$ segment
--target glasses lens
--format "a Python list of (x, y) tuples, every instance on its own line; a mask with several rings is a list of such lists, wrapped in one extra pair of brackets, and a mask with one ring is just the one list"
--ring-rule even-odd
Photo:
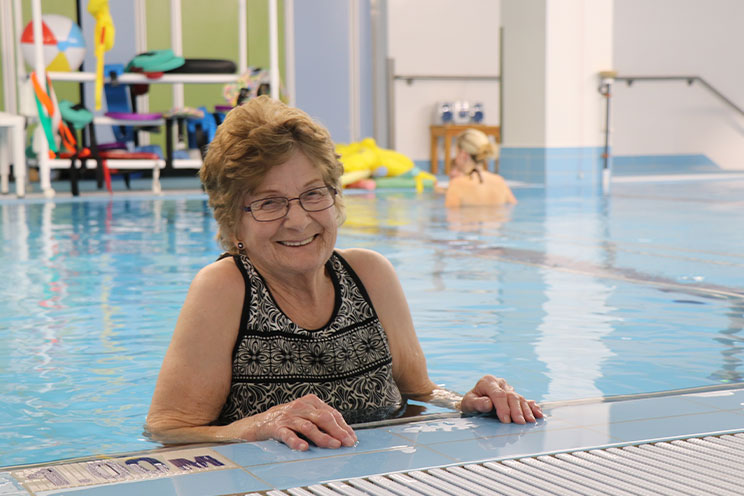
[(304, 209), (311, 212), (323, 210), (331, 207), (335, 202), (335, 197), (331, 188), (324, 186), (325, 187), (316, 188), (305, 192), (300, 195), (299, 200), (302, 207)]
[[(289, 202), (295, 200), (282, 197), (271, 197), (254, 201), (249, 204), (249, 209), (254, 219), (261, 222), (266, 222), (279, 219), (287, 215), (289, 208)], [(306, 191), (300, 195), (297, 199), (304, 210), (310, 212), (315, 212), (327, 209), (335, 204), (335, 197), (336, 191), (333, 187), (324, 186)]]
[(275, 197), (258, 200), (253, 202), (250, 205), (251, 212), (254, 218), (259, 221), (268, 221), (277, 219), (283, 217), (286, 213), (286, 208), (288, 203), (287, 198)]

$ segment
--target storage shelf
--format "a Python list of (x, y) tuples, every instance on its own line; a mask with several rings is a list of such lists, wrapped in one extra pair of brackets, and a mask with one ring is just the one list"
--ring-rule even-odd
[[(125, 73), (118, 76), (116, 80), (122, 84), (224, 84), (236, 81), (239, 75), (235, 74), (164, 74), (161, 78), (151, 79), (140, 73)], [(112, 169), (127, 170), (153, 170), (159, 177), (159, 170), (168, 167), (175, 169), (199, 169), (203, 162), (199, 159), (177, 159), (167, 160), (129, 159), (107, 158), (107, 162)], [(139, 127), (165, 126), (168, 119), (133, 120), (117, 119), (106, 116), (95, 116), (92, 122), (96, 125), (130, 126)], [(48, 72), (49, 78), (54, 81), (65, 81), (81, 83), (95, 82), (96, 74), (89, 72)], [(71, 161), (67, 159), (54, 159), (49, 161), (49, 168), (54, 169), (69, 169)], [(85, 168), (92, 169), (97, 166), (95, 160), (89, 158), (84, 161)], [(160, 188), (158, 178), (153, 176), (153, 191), (158, 192)], [(106, 77), (105, 81), (110, 83), (110, 78)]]
[[(106, 158), (106, 162), (111, 169), (141, 170), (157, 169), (165, 169), (165, 160), (161, 159), (130, 159)], [(67, 158), (55, 158), (48, 161), (50, 169), (69, 169), (71, 164), (71, 159)], [(85, 169), (95, 169), (97, 166), (96, 160), (88, 157), (85, 161)]]
[(202, 161), (199, 159), (174, 159), (172, 165), (174, 169), (199, 169), (202, 165)]
[[(124, 73), (112, 78), (106, 73), (103, 78), (106, 83), (117, 82), (123, 85), (150, 84), (165, 84), (173, 86), (173, 107), (179, 108), (184, 106), (182, 85), (205, 84), (227, 84), (237, 82), (247, 67), (247, 0), (236, 0), (238, 7), (237, 21), (240, 41), (238, 73), (181, 73), (177, 72), (165, 73), (158, 77), (151, 78), (142, 73)], [(102, 125), (142, 127), (164, 126), (166, 130), (166, 159), (157, 161), (135, 160), (129, 164), (123, 159), (109, 159), (112, 167), (121, 168), (143, 169), (152, 163), (153, 171), (153, 192), (160, 192), (158, 177), (162, 168), (187, 169), (198, 169), (201, 165), (201, 159), (174, 159), (172, 153), (174, 149), (173, 119), (161, 119), (135, 122), (100, 116), (94, 117), (93, 125)], [(269, 72), (271, 81), (272, 95), (278, 91), (279, 85), (278, 59), (275, 54), (278, 43), (276, 24), (277, 15), (276, 2), (269, 3), (269, 18), (273, 23), (270, 33), (270, 60), (272, 64)], [(52, 81), (69, 82), (83, 84), (97, 81), (97, 72), (72, 71), (66, 72), (52, 71), (45, 74)], [(171, 39), (177, 41), (172, 48), (175, 53), (181, 53), (182, 28), (180, 14), (171, 16), (170, 29)], [(49, 160), (44, 152), (35, 162), (45, 174), (52, 168), (69, 168), (70, 161), (63, 159)], [(41, 0), (33, 0), (34, 8), (34, 22), (37, 30), (41, 21)], [(41, 178), (42, 188), (47, 196), (53, 196), (55, 191), (51, 188), (48, 174)], [(144, 12), (136, 11), (135, 16), (137, 26), (145, 26)], [(5, 190), (5, 174), (0, 173), (0, 190)], [(89, 160), (84, 162), (86, 168), (95, 167), (95, 161)], [(42, 41), (37, 38), (34, 45), (37, 50)], [(19, 170), (17, 177), (25, 176), (25, 170)], [(19, 198), (25, 193), (19, 188), (18, 192)], [(180, 8), (180, 1), (173, 5)], [(16, 162), (26, 165), (24, 160)], [(21, 39), (18, 32), (16, 38)]]
[[(239, 78), (240, 74), (199, 74), (177, 73), (165, 73), (162, 77), (151, 79), (140, 73), (125, 73), (118, 76), (116, 80), (123, 84), (219, 84), (223, 84), (235, 82)], [(48, 75), (52, 81), (91, 82), (96, 80), (96, 74), (91, 72), (49, 72)], [(106, 77), (104, 82), (111, 82), (110, 78)]]
[(165, 119), (152, 119), (148, 120), (128, 119), (117, 119), (106, 116), (97, 116), (92, 120), (96, 124), (103, 125), (126, 126), (138, 127), (161, 126), (165, 125)]

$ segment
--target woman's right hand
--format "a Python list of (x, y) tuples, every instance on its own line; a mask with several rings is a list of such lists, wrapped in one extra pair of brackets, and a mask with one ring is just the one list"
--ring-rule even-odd
[[(242, 438), (251, 438), (255, 440), (274, 439), (282, 442), (294, 450), (304, 451), (309, 448), (308, 440), (322, 448), (338, 448), (342, 446), (355, 446), (357, 438), (353, 430), (346, 423), (339, 411), (329, 406), (314, 394), (308, 394), (289, 403), (278, 405), (260, 414), (237, 421), (232, 426), (238, 430), (237, 437)], [(247, 429), (253, 432), (241, 435), (242, 429)]]

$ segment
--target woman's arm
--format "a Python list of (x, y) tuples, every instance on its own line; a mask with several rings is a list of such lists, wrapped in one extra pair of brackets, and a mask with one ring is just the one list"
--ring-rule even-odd
[(408, 398), (462, 411), (466, 413), (477, 412), (487, 413), (494, 410), (502, 422), (513, 421), (517, 423), (533, 422), (543, 416), (539, 406), (533, 401), (524, 399), (503, 379), (488, 375), (479, 380), (475, 387), (463, 396), (439, 387), (430, 380), (424, 355), (414, 329), (412, 318), (402, 287), (391, 263), (384, 257), (376, 252), (360, 249), (350, 249), (340, 251), (359, 276), (368, 292), (389, 341), (393, 362), (393, 374), (401, 393)]
[(217, 441), (278, 439), (294, 449), (306, 450), (309, 444), (298, 435), (304, 436), (318, 446), (331, 448), (354, 445), (356, 437), (339, 412), (329, 406), (313, 395), (308, 395), (286, 404), (277, 405), (263, 413), (242, 419), (225, 426), (208, 425), (217, 418), (228, 396), (232, 375), (232, 352), (237, 338), (245, 292), (244, 281), (232, 258), (227, 258), (203, 268), (193, 281), (182, 309), (156, 385), (145, 429), (154, 440), (165, 443), (185, 443)]
[(242, 277), (232, 258), (225, 258), (202, 269), (193, 280), (180, 313), (173, 336), (162, 365), (148, 415), (146, 427), (152, 438), (162, 442), (193, 442), (238, 439), (237, 433), (226, 427), (209, 426), (218, 416), (228, 394), (231, 381), (231, 355), (237, 336), (245, 291)]

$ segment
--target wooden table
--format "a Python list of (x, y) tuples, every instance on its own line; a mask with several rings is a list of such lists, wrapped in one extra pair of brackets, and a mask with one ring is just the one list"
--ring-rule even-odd
[(431, 149), (430, 162), (431, 174), (438, 174), (438, 143), (440, 138), (444, 138), (444, 170), (445, 174), (449, 174), (451, 165), (451, 151), (452, 139), (467, 129), (472, 128), (477, 129), (485, 133), (486, 135), (493, 136), (497, 143), (501, 142), (500, 130), (500, 126), (494, 126), (479, 124), (467, 124), (463, 125), (449, 124), (444, 125), (430, 125), (430, 131)]

